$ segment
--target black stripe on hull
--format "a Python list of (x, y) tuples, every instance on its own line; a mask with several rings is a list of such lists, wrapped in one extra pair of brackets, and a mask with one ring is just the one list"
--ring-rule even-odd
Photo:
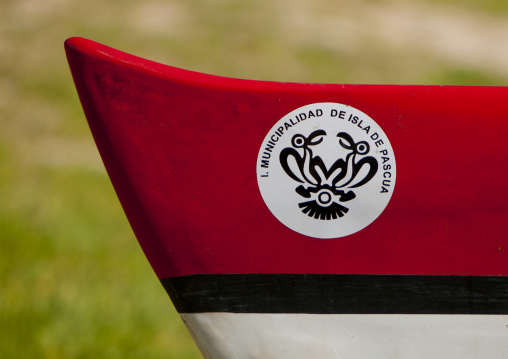
[(321, 314), (508, 314), (508, 276), (439, 276), (417, 275), (349, 275), (315, 274), (200, 274), (187, 276), (161, 279), (162, 284), (171, 298), (178, 312), (183, 313), (227, 312), (234, 313), (298, 313)]

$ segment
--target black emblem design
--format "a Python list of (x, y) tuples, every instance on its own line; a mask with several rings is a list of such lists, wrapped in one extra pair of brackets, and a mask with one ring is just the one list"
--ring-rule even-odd
[(366, 156), (370, 150), (369, 144), (365, 141), (355, 142), (349, 134), (344, 132), (338, 133), (339, 145), (348, 152), (345, 158), (338, 158), (328, 169), (320, 156), (313, 156), (312, 147), (321, 143), (327, 134), (323, 129), (312, 132), (307, 138), (301, 134), (294, 135), (291, 141), (292, 147), (285, 148), (281, 151), (279, 159), (282, 167), (288, 176), (301, 184), (295, 190), (300, 196), (310, 200), (298, 203), (303, 213), (316, 219), (325, 220), (338, 219), (350, 210), (339, 202), (344, 203), (352, 200), (357, 196), (352, 189), (360, 187), (369, 182), (376, 175), (378, 168), (378, 162), (373, 156)]

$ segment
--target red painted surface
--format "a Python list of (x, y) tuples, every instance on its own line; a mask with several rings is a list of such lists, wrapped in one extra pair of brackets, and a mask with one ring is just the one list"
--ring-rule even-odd
[[(200, 273), (332, 273), (387, 274), (508, 275), (508, 112), (507, 107), (508, 87), (404, 86), (300, 84), (229, 79), (182, 70), (148, 61), (81, 38), (73, 38), (66, 41), (68, 60), (87, 119), (110, 177), (139, 242), (159, 278)], [(263, 139), (275, 122), (294, 109), (315, 102), (336, 102), (352, 106), (366, 113), (382, 127), (393, 147), (397, 164), (397, 183), (391, 202), (378, 219), (358, 233), (338, 239), (316, 239), (299, 234), (281, 224), (266, 207), (257, 188), (256, 159)]]

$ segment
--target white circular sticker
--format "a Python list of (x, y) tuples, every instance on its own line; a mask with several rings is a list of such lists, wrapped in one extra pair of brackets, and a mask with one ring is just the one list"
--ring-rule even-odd
[(386, 135), (378, 124), (366, 114), (352, 107), (336, 103), (316, 103), (301, 107), (291, 112), (278, 121), (267, 134), (261, 146), (257, 161), (257, 180), (262, 197), (268, 208), (277, 219), (292, 230), (305, 235), (318, 238), (334, 238), (347, 236), (363, 229), (373, 222), (385, 209), (393, 193), (396, 177), (396, 166), (393, 150)]

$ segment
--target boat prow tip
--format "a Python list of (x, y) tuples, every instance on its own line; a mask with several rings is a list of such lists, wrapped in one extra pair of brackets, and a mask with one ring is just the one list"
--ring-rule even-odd
[(82, 71), (83, 67), (83, 62), (89, 64), (91, 69), (97, 69), (104, 65), (108, 64), (117, 69), (118, 74), (128, 68), (137, 71), (143, 72), (151, 76), (179, 82), (183, 82), (198, 86), (225, 87), (231, 86), (236, 88), (244, 86), (246, 81), (255, 82), (247, 80), (234, 79), (226, 77), (212, 75), (171, 66), (134, 55), (82, 37), (71, 37), (64, 41), (64, 46), (71, 71)]
[(97, 42), (81, 37), (68, 37), (64, 42), (64, 47), (67, 53), (69, 50), (74, 51), (89, 53), (98, 52), (102, 49), (108, 48), (108, 47)]
[(86, 42), (90, 41), (90, 40), (80, 37), (68, 37), (64, 42), (64, 46), (67, 47), (74, 48), (82, 42), (84, 41)]

